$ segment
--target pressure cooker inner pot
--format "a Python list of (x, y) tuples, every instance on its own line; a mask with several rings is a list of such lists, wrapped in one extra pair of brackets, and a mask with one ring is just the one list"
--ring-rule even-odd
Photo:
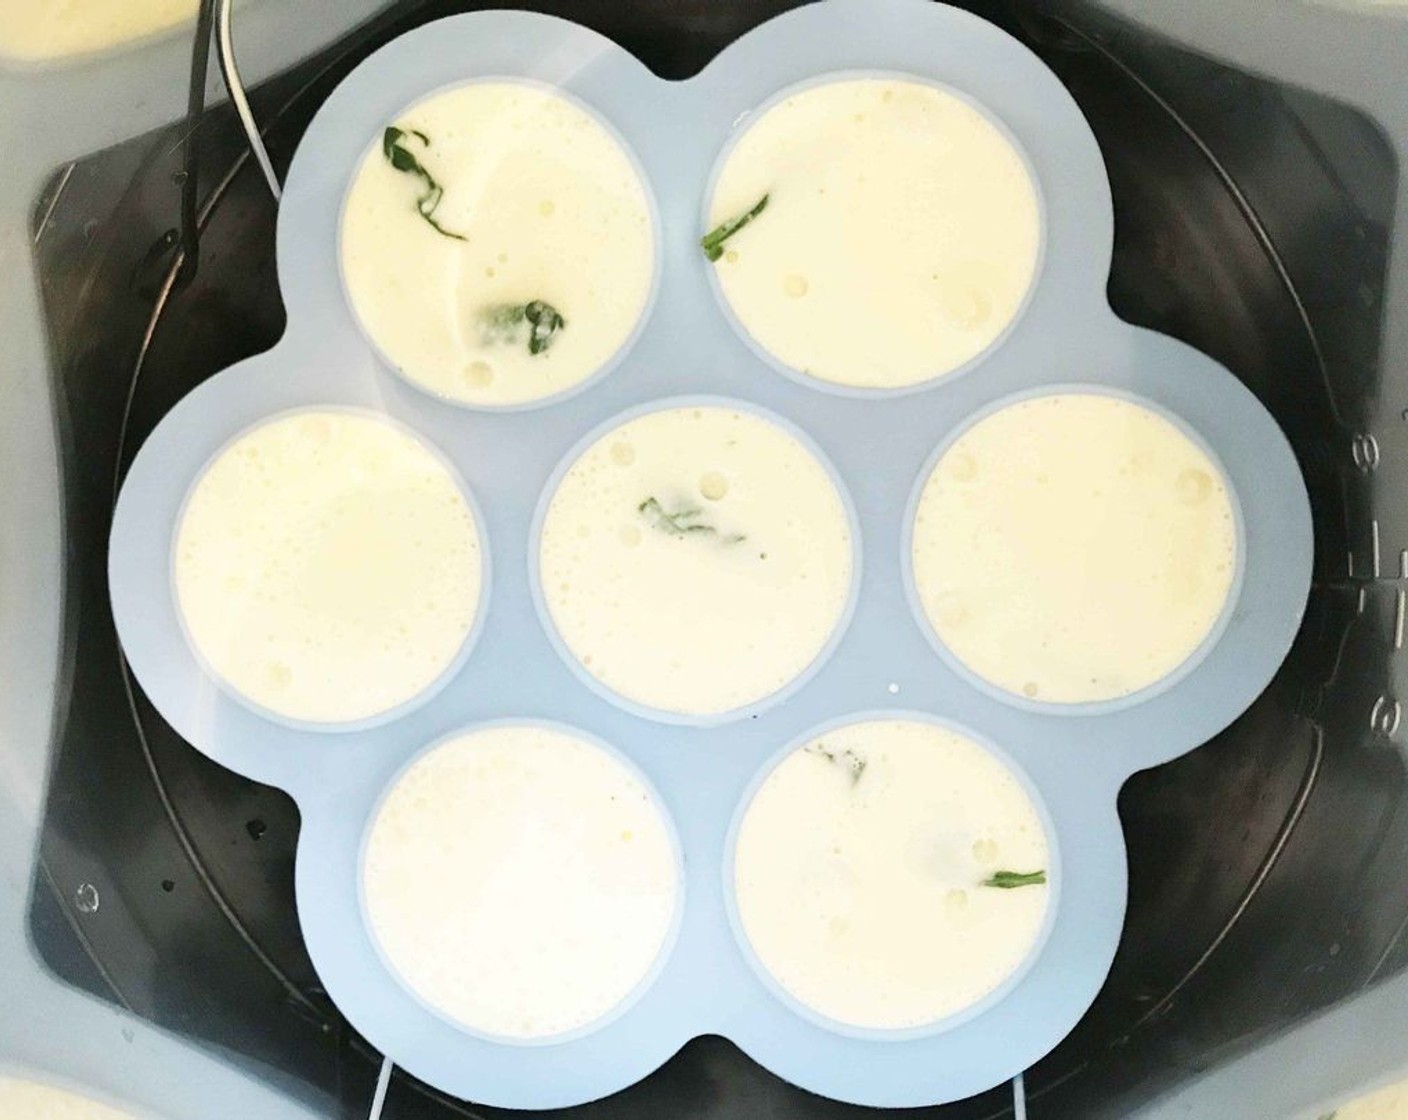
[[(1398, 699), (1408, 572), (1408, 503), (1402, 503), (1408, 393), (1377, 361), (1395, 163), (1374, 123), (1348, 107), (1218, 65), (1078, 3), (1050, 6), (1016, 1), (964, 4), (1026, 41), (1070, 88), (1098, 137), (1114, 193), (1117, 234), (1108, 297), (1121, 318), (1182, 338), (1232, 369), (1270, 409), (1292, 442), (1312, 496), (1317, 542), (1315, 582), (1301, 635), (1276, 680), (1244, 716), (1205, 748), (1129, 780), (1119, 801), (1129, 854), (1130, 904), (1120, 951), (1100, 997), (1071, 1035), (1025, 1077), (1032, 1116), (1116, 1116), (1408, 965), (1408, 866), (1394, 856), (1408, 843)], [(29, 921), (42, 960), (59, 978), (211, 1047), (338, 1115), (364, 1115), (379, 1059), (332, 1007), (304, 951), (292, 899), (298, 812), (286, 795), (231, 774), (188, 747), (153, 711), (123, 665), (107, 605), (104, 561), (114, 493), (134, 452), (168, 408), (208, 375), (275, 344), (285, 324), (274, 268), (274, 205), (228, 105), (206, 112), (195, 135), (198, 259), (180, 222), (185, 128), (181, 122), (59, 168), (34, 210), (34, 243), (51, 340), (67, 534), (65, 637), (55, 755)], [(870, 1111), (815, 1098), (768, 1075), (726, 1041), (702, 1037), (644, 1082), (604, 1102), (565, 1111), (575, 1117), (846, 1117)], [(582, 22), (616, 40), (665, 78), (688, 77), (742, 32), (791, 4), (693, 0), (667, 5), (585, 0), (533, 6)], [(460, 5), (405, 3), (250, 94), (277, 169), (283, 172), (310, 117), (338, 80), (382, 42)], [(498, 1115), (398, 1076), (388, 1116)], [(1009, 1112), (1009, 1090), (917, 1113), (960, 1120)]]

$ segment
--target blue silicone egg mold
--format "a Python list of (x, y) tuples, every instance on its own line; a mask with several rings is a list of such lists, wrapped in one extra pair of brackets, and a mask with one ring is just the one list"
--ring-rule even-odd
[[(828, 1097), (875, 1106), (915, 1106), (966, 1097), (1012, 1077), (1054, 1047), (1092, 1002), (1116, 951), (1126, 900), (1125, 854), (1114, 801), (1127, 776), (1187, 752), (1231, 723), (1270, 680), (1296, 633), (1309, 585), (1313, 537), (1308, 502), (1292, 452), (1268, 412), (1227, 370), (1188, 346), (1117, 320), (1104, 298), (1112, 241), (1112, 205), (1098, 146), (1075, 104), (1056, 78), (1021, 44), (977, 17), (925, 0), (829, 0), (776, 18), (738, 41), (692, 80), (666, 83), (613, 43), (570, 22), (519, 12), (468, 13), (424, 26), (387, 45), (346, 77), (313, 120), (292, 164), (278, 219), (277, 257), (289, 328), (275, 348), (213, 376), (171, 410), (132, 463), (115, 514), (108, 561), (114, 613), (127, 658), (154, 705), (186, 740), (226, 767), (289, 792), (302, 812), (296, 879), (298, 912), (310, 954), (329, 993), (358, 1030), (406, 1070), (454, 1095), (500, 1106), (547, 1109), (599, 1098), (646, 1076), (695, 1035), (722, 1034), (785, 1079)], [(716, 161), (753, 114), (791, 86), (855, 73), (903, 75), (941, 84), (978, 104), (1024, 151), (1042, 199), (1044, 253), (1026, 306), (1004, 337), (961, 372), (897, 393), (850, 393), (782, 373), (735, 329), (697, 244)], [(842, 636), (796, 689), (726, 721), (701, 726), (662, 721), (583, 684), (534, 607), (535, 510), (573, 447), (610, 420), (682, 397), (724, 398), (777, 415), (807, 435), (830, 462), (852, 503), (863, 554), (853, 612)], [(636, 336), (601, 375), (563, 397), (509, 410), (462, 408), (422, 393), (385, 365), (360, 331), (341, 289), (338, 236), (341, 200), (368, 145), (411, 104), (447, 86), (484, 77), (545, 83), (580, 101), (613, 129), (636, 158), (656, 208), (656, 291)], [(1160, 410), (1197, 439), (1222, 467), (1239, 512), (1240, 572), (1219, 629), (1177, 673), (1140, 694), (1111, 703), (1054, 707), (1010, 697), (977, 680), (943, 651), (913, 600), (906, 535), (914, 497), (941, 449), (974, 418), (1017, 396), (1073, 389), (1119, 394)], [(748, 794), (783, 749), (818, 728), (881, 713), (905, 713), (958, 726), (1008, 760), (1032, 793), (1050, 833), (1050, 899), (1044, 940), (1020, 973), (975, 1008), (929, 1029), (892, 1034), (848, 1030), (797, 1009), (754, 962), (730, 915), (729, 836)], [(527, 1044), (485, 1038), (459, 1028), (421, 1004), (384, 964), (360, 909), (359, 858), (368, 825), (389, 783), (423, 749), (466, 727), (506, 719), (563, 723), (613, 746), (646, 776), (679, 838), (684, 882), (676, 932), (650, 977), (615, 1014), (574, 1035)], [(490, 558), (478, 630), (440, 687), (378, 724), (332, 731), (282, 723), (236, 699), (206, 673), (184, 639), (172, 592), (170, 546), (186, 494), (211, 457), (242, 431), (280, 412), (316, 406), (372, 410), (408, 426), (443, 453), (474, 499), (484, 553)]]

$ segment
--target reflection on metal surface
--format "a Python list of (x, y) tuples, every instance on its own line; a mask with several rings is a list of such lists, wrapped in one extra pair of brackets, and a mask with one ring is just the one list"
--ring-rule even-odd
[(1290, 841), (1300, 821), (1316, 785), (1324, 753), (1323, 733), (1317, 728), (1314, 735), (1314, 748), (1294, 800), (1260, 865), (1227, 919), (1193, 964), (1162, 998), (1145, 1012), (1134, 1024), (1135, 1029), (1164, 1016), (1172, 1006), (1179, 993), (1194, 979), (1228, 937), (1267, 880)]
[(1351, 443), (1351, 455), (1356, 466), (1364, 473), (1368, 473), (1379, 467), (1380, 453), (1377, 439), (1371, 434), (1358, 433), (1353, 436)]
[(1375, 701), (1369, 717), (1370, 726), (1377, 733), (1386, 737), (1392, 737), (1397, 731), (1401, 717), (1401, 704), (1397, 701), (1381, 695)]

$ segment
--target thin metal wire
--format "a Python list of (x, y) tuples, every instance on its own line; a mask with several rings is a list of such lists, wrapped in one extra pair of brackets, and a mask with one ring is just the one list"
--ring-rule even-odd
[(383, 1110), (394, 1065), (390, 1057), (384, 1057), (382, 1063), (368, 1120), (381, 1120)]
[(239, 74), (233, 47), (232, 12), (233, 0), (217, 0), (216, 37), (220, 69), (231, 102), (239, 119), (251, 151), (276, 201), (281, 198), (281, 186), (273, 168), (249, 104), (243, 83)]
[(1024, 1080), (1024, 1075), (1020, 1073), (1012, 1080), (1014, 1105), (1014, 1120), (1027, 1120), (1026, 1098)]

